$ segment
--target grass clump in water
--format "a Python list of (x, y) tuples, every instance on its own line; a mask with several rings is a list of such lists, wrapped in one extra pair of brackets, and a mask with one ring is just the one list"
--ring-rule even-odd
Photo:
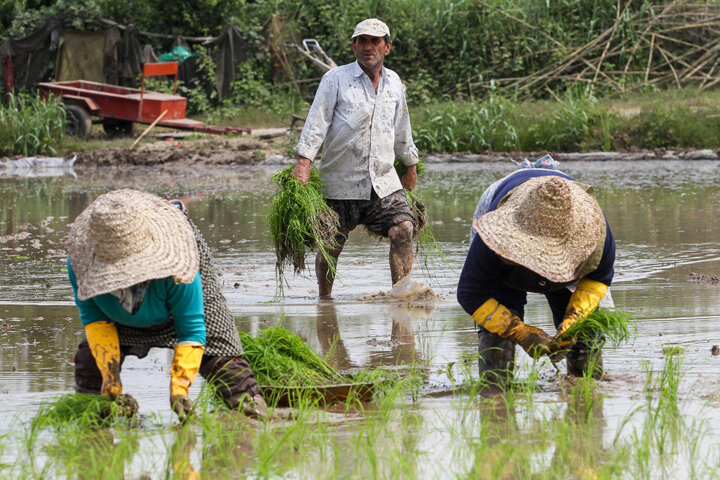
[(304, 270), (307, 250), (317, 249), (323, 256), (334, 273), (335, 261), (329, 252), (337, 247), (336, 237), (339, 225), (337, 215), (326, 203), (322, 195), (323, 184), (318, 170), (311, 166), (309, 183), (305, 185), (291, 176), (294, 167), (289, 167), (272, 176), (278, 187), (276, 195), (273, 199), (268, 217), (268, 221), (276, 254), (276, 269), (281, 289), (283, 282), (284, 268), (291, 265), (297, 275)]
[(583, 319), (579, 320), (570, 326), (563, 334), (559, 336), (559, 340), (568, 340), (575, 339), (588, 341), (592, 341), (602, 334), (612, 346), (618, 346), (628, 340), (631, 335), (630, 329), (634, 322), (634, 318), (631, 314), (614, 309), (599, 308)]
[(52, 402), (43, 406), (33, 420), (34, 427), (43, 427), (50, 426), (58, 428), (71, 425), (82, 427), (103, 427), (115, 424), (122, 418), (128, 418), (134, 416), (138, 408), (137, 402), (130, 395), (121, 395), (114, 401), (107, 396), (83, 393), (63, 394)]

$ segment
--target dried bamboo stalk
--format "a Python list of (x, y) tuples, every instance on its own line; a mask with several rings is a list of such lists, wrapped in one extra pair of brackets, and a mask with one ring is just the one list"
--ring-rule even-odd
[(651, 41), (649, 50), (648, 61), (645, 73), (645, 77), (644, 79), (646, 83), (648, 80), (650, 69), (651, 66), (653, 53), (655, 40), (655, 34), (653, 34), (651, 38)]

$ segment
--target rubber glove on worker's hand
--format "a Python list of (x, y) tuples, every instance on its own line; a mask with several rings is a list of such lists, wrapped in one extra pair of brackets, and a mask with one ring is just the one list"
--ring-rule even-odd
[(173, 410), (182, 422), (192, 410), (193, 405), (191, 400), (188, 396), (188, 390), (199, 370), (204, 352), (204, 346), (198, 343), (180, 344), (175, 347), (171, 368), (170, 403)]
[(103, 382), (101, 388), (101, 394), (108, 396), (114, 400), (122, 393), (122, 385), (120, 377), (121, 359), (119, 339), (115, 323), (110, 321), (96, 321), (85, 326), (85, 332), (89, 347), (102, 376)]
[(601, 300), (607, 294), (608, 286), (600, 282), (588, 279), (582, 279), (578, 284), (571, 296), (562, 322), (558, 329), (554, 339), (558, 339), (568, 328), (579, 320), (586, 317), (597, 308)]
[(503, 305), (494, 299), (489, 299), (474, 312), (473, 317), (478, 324), (487, 330), (500, 336), (514, 341), (524, 349), (528, 354), (534, 358), (551, 353), (549, 346), (552, 341), (551, 337), (541, 329), (526, 324)]
[(173, 411), (177, 414), (178, 418), (181, 422), (185, 421), (191, 413), (193, 408), (193, 403), (189, 396), (183, 395), (176, 395), (170, 397), (170, 403)]

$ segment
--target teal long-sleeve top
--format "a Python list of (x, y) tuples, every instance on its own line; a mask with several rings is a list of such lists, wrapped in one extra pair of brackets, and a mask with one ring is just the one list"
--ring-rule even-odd
[(176, 284), (172, 278), (166, 278), (151, 280), (141, 305), (136, 313), (132, 314), (123, 309), (116, 297), (109, 293), (97, 296), (81, 302), (77, 296), (77, 281), (68, 258), (68, 274), (75, 296), (75, 302), (78, 307), (83, 326), (99, 321), (111, 321), (124, 325), (139, 328), (149, 327), (163, 323), (173, 318), (179, 342), (191, 341), (206, 345), (206, 335), (203, 296), (201, 279), (199, 271), (191, 284)]

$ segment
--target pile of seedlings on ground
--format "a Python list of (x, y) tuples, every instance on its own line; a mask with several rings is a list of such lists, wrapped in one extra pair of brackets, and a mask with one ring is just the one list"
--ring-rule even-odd
[(277, 193), (273, 199), (268, 217), (268, 221), (276, 254), (276, 271), (278, 275), (278, 283), (282, 291), (284, 270), (286, 266), (292, 266), (296, 275), (305, 269), (305, 258), (308, 250), (317, 249), (324, 257), (333, 272), (335, 267), (335, 262), (329, 252), (337, 247), (336, 237), (339, 227), (337, 214), (327, 205), (322, 195), (323, 185), (319, 172), (314, 167), (310, 169), (310, 181), (306, 186), (291, 176), (294, 167), (289, 167), (274, 175), (273, 179), (277, 185)]
[(51, 402), (42, 406), (33, 420), (33, 425), (40, 428), (49, 426), (57, 428), (61, 428), (69, 425), (88, 428), (95, 427), (107, 427), (113, 425), (122, 419), (131, 418), (137, 413), (138, 405), (136, 401), (132, 396), (123, 394), (113, 401), (109, 397), (95, 394), (77, 393), (61, 395)]
[(599, 308), (583, 319), (580, 319), (568, 328), (559, 338), (559, 340), (569, 340), (574, 339), (591, 342), (602, 335), (607, 343), (608, 342), (615, 347), (630, 339), (631, 335), (630, 329), (634, 324), (634, 318), (631, 314), (614, 309)]
[(322, 357), (317, 354), (296, 334), (280, 326), (266, 328), (255, 337), (243, 332), (239, 332), (244, 350), (243, 356), (253, 371), (258, 384), (265, 386), (290, 387), (317, 387), (346, 384), (376, 383), (392, 381), (394, 373), (379, 369), (369, 369), (356, 372), (341, 372), (334, 368)]
[(246, 333), (240, 332), (244, 352), (243, 356), (248, 362), (255, 375), (256, 379), (260, 385), (275, 386), (321, 386), (325, 385), (349, 383), (353, 381), (350, 376), (344, 375), (332, 367), (328, 362), (318, 355), (297, 335), (281, 327), (270, 327), (260, 332), (256, 338)]

